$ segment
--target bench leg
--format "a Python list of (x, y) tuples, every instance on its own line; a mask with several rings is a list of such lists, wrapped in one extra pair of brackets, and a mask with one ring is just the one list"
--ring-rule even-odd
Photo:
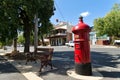
[(32, 62), (33, 60), (36, 64), (37, 62), (37, 60), (35, 59), (27, 59), (25, 64), (27, 65), (27, 64), (30, 60)]
[(27, 64), (29, 61), (27, 58), (25, 65), (27, 65)]
[(46, 68), (48, 64), (51, 68), (52, 69), (53, 69), (52, 62), (50, 61), (43, 61), (45, 62), (41, 62), (41, 64), (39, 72), (41, 72), (43, 67), (46, 66)]
[(42, 61), (41, 64), (39, 72), (41, 72), (43, 67), (45, 66), (43, 65), (45, 65)]
[(52, 67), (50, 68), (53, 69), (53, 66), (51, 60), (50, 62), (49, 60), (48, 65)]

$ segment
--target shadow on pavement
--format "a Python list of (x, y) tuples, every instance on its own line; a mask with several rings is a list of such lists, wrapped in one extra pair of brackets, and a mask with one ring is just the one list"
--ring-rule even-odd
[(53, 65), (56, 69), (57, 67), (57, 69), (49, 71), (45, 72), (42, 73), (41, 71), (40, 76), (43, 76), (49, 74), (49, 72), (51, 73), (63, 75), (67, 75), (66, 72), (68, 69), (73, 69), (74, 65), (74, 54), (73, 53), (75, 52), (71, 51), (66, 51), (62, 52), (54, 52), (53, 58), (52, 63), (53, 61)]
[(92, 68), (96, 68), (104, 77), (116, 78), (120, 78), (120, 74), (119, 76), (120, 72), (120, 70), (118, 70), (118, 66), (116, 65), (120, 64), (120, 62), (118, 60), (120, 59), (120, 55), (118, 54), (115, 56), (108, 54), (110, 53), (102, 52), (91, 52), (92, 62), (92, 64), (96, 64), (92, 66), (94, 67)]
[[(117, 68), (117, 64), (120, 64), (118, 63), (120, 62), (116, 61), (120, 59), (120, 55), (118, 55), (114, 56), (109, 54), (110, 53), (102, 52), (91, 52), (91, 56), (92, 62), (93, 64), (97, 64), (111, 67)], [(98, 67), (99, 67), (99, 66), (98, 65)]]
[(120, 78), (120, 72), (114, 71), (110, 72), (106, 71), (100, 71), (100, 73), (105, 74), (102, 76), (106, 77), (115, 78)]
[[(116, 68), (117, 68), (117, 64), (118, 64), (120, 63), (116, 60), (120, 59), (120, 56), (120, 55), (116, 55), (119, 56), (119, 57), (115, 57), (115, 56), (108, 54), (110, 53), (102, 52), (91, 52), (91, 56), (92, 62), (90, 63), (94, 64), (98, 64), (96, 65), (92, 65), (94, 70), (94, 68), (96, 69), (105, 77), (116, 78), (120, 77), (120, 72), (119, 72), (116, 70), (110, 71), (103, 68), (106, 66)], [(62, 75), (67, 75), (66, 72), (66, 71), (70, 69), (74, 69), (74, 51), (64, 51), (59, 52), (54, 52), (53, 59), (53, 63), (54, 67), (58, 68), (57, 69), (41, 73), (40, 72), (40, 76), (42, 76), (46, 75), (50, 73)], [(100, 68), (101, 70), (98, 69)]]
[(6, 58), (5, 60), (3, 56), (0, 56), (0, 74), (5, 73), (12, 73), (19, 72), (13, 65), (8, 62), (7, 62)]
[[(97, 51), (95, 52), (91, 51), (91, 57), (93, 69), (95, 68), (105, 77), (116, 78), (120, 78), (120, 70), (114, 69), (111, 68), (118, 68), (118, 66), (116, 65), (120, 64), (120, 62), (118, 61), (120, 58), (120, 54), (116, 54), (116, 56), (110, 55), (109, 53), (103, 52), (97, 52)], [(66, 71), (70, 69), (74, 69), (74, 51), (55, 51), (54, 53), (52, 63), (53, 61), (53, 65), (56, 69), (51, 70), (43, 72), (40, 73), (39, 76), (48, 76), (49, 73), (62, 75), (67, 76)], [(12, 66), (9, 62), (1, 60), (2, 59), (4, 59), (0, 57), (0, 74), (3, 73), (20, 72), (13, 66)], [(107, 69), (105, 67), (107, 66), (108, 67), (112, 67)], [(94, 64), (96, 65), (93, 65)]]

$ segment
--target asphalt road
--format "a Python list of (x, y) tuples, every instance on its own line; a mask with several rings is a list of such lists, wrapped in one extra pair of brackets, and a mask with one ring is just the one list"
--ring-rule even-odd
[(91, 53), (92, 63), (95, 69), (96, 67), (97, 71), (99, 71), (104, 77), (109, 78), (107, 79), (109, 80), (110, 77), (111, 78), (113, 79), (111, 80), (120, 80), (120, 48), (91, 48)]
[[(91, 47), (90, 54), (91, 52), (91, 57), (92, 69), (95, 69), (101, 73), (104, 77), (104, 79), (102, 80), (120, 80), (120, 48), (112, 48), (98, 47), (100, 48), (96, 47)], [(56, 46), (58, 47), (53, 46), (54, 50), (53, 61), (53, 66), (58, 69), (56, 69), (50, 72), (48, 72), (40, 74), (40, 78), (41, 77), (46, 80), (56, 80), (56, 77), (57, 79), (57, 80), (61, 80), (61, 78), (64, 78), (66, 80), (75, 80), (77, 79), (72, 79), (66, 76), (66, 71), (69, 69), (73, 69), (74, 67), (74, 48), (63, 46)], [(19, 72), (19, 71), (16, 70), (12, 65), (7, 62), (6, 61), (2, 67), (0, 62), (0, 80), (18, 80), (20, 79), (15, 79), (15, 75), (19, 77), (16, 78), (24, 78), (22, 79), (19, 80), (26, 80)], [(5, 77), (8, 73), (10, 74), (9, 77), (11, 76), (11, 78), (13, 77), (13, 79), (12, 79), (3, 79), (8, 77)], [(59, 76), (59, 78), (58, 78), (55, 76), (52, 74), (58, 74), (63, 76)], [(21, 51), (23, 51), (23, 47), (19, 47), (17, 48)], [(31, 47), (30, 51), (34, 51), (33, 48), (34, 47)], [(8, 48), (8, 51), (12, 49)], [(4, 77), (3, 76), (4, 74)], [(48, 76), (49, 75), (51, 76)]]
[[(91, 57), (92, 69), (95, 69), (102, 74), (104, 78), (103, 80), (120, 80), (120, 48), (106, 48), (102, 47), (96, 48), (91, 47), (90, 54), (91, 52)], [(54, 53), (53, 60), (54, 66), (58, 68), (57, 71), (53, 71), (53, 73), (57, 73), (58, 74), (66, 76), (65, 75), (66, 75), (66, 71), (69, 69), (73, 69), (74, 67), (74, 48), (62, 47), (58, 46), (60, 47), (54, 47), (55, 51), (54, 49)], [(42, 76), (45, 80), (49, 80), (47, 76), (45, 76), (46, 74), (46, 73), (41, 75), (44, 75)], [(64, 77), (66, 78), (68, 77)], [(74, 80), (73, 78), (72, 80)]]

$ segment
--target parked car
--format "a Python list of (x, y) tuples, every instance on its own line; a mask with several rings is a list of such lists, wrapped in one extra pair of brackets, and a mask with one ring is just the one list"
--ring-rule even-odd
[(70, 41), (67, 43), (64, 44), (69, 47), (74, 47), (74, 41)]
[(120, 46), (120, 40), (114, 40), (114, 41), (113, 45), (119, 46), (118, 45)]

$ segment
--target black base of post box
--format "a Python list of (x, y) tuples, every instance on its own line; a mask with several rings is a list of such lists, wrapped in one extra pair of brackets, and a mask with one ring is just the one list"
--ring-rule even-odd
[(91, 76), (92, 74), (92, 72), (91, 63), (81, 64), (75, 63), (75, 72), (78, 74), (87, 76)]

